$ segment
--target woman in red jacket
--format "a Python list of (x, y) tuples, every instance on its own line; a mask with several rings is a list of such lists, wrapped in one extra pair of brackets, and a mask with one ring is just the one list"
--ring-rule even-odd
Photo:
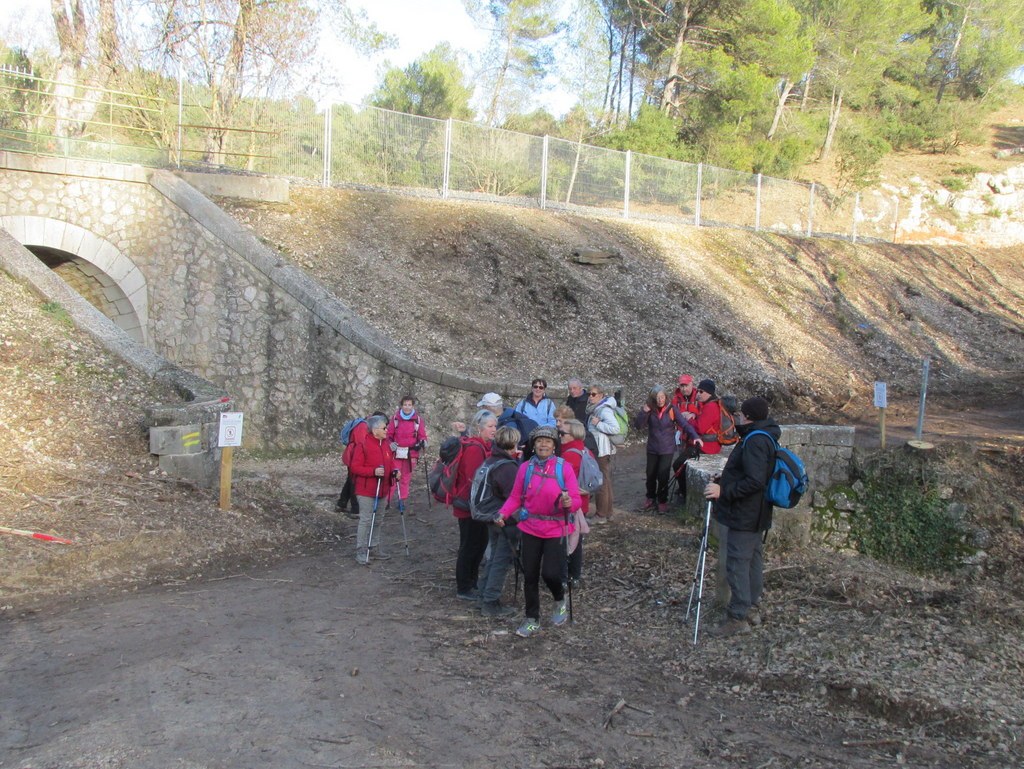
[(479, 598), (478, 586), (479, 568), (489, 540), (489, 524), (472, 519), (470, 511), (469, 500), (473, 478), (477, 470), (491, 452), (492, 444), (497, 428), (497, 418), (493, 412), (487, 409), (482, 409), (474, 415), (469, 426), (470, 436), (461, 439), (461, 453), (452, 491), (453, 515), (458, 519), (460, 540), (456, 563), (456, 577), (457, 599), (475, 601)]
[(382, 560), (390, 558), (379, 546), (379, 534), (384, 511), (381, 501), (387, 499), (393, 484), (398, 482), (399, 472), (394, 462), (394, 458), (386, 438), (387, 420), (385, 416), (372, 416), (367, 421), (368, 432), (361, 442), (355, 444), (349, 468), (355, 478), (354, 489), (359, 502), (359, 518), (356, 540), (356, 561), (365, 566), (371, 559)]
[(700, 412), (691, 423), (702, 441), (701, 451), (705, 454), (718, 454), (721, 450), (721, 446), (717, 439), (721, 421), (721, 403), (715, 396), (716, 386), (714, 381), (709, 379), (702, 379), (696, 389), (698, 399), (701, 404)]

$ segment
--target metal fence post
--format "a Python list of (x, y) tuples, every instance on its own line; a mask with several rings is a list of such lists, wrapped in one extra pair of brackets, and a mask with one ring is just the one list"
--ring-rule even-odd
[(813, 230), (814, 205), (815, 197), (815, 184), (813, 181), (810, 186), (809, 207), (808, 215), (807, 234), (808, 237), (812, 236)]
[(177, 168), (181, 169), (183, 146), (183, 70), (180, 60), (178, 66), (178, 97), (177, 142), (177, 153), (176, 164)]
[(852, 228), (852, 242), (856, 244), (858, 234), (857, 230), (858, 218), (861, 212), (860, 205), (860, 194), (859, 192), (855, 194)]
[(700, 227), (701, 225), (701, 207), (702, 185), (702, 178), (703, 164), (698, 162), (697, 169), (697, 182), (695, 208), (695, 226)]
[(327, 187), (331, 186), (332, 145), (333, 127), (333, 104), (328, 104), (324, 109), (323, 132), (323, 163), (322, 186)]
[(629, 219), (630, 192), (631, 176), (631, 170), (632, 154), (631, 150), (626, 150), (625, 164), (624, 187), (624, 202), (623, 217)]
[(755, 231), (760, 231), (761, 207), (762, 183), (762, 174), (758, 172), (756, 183), (755, 214)]
[(546, 209), (547, 195), (548, 170), (549, 154), (549, 136), (544, 134), (542, 145), (541, 172), (540, 201), (540, 209)]
[(922, 377), (918, 417), (915, 434), (916, 440), (920, 441), (922, 438), (925, 408), (930, 368), (930, 357), (925, 356), (922, 362)]
[(449, 118), (446, 122), (443, 162), (442, 195), (443, 200), (449, 197), (451, 154), (453, 119)]

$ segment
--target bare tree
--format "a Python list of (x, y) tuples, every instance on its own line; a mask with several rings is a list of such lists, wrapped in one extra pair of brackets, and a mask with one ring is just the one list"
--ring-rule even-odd
[(55, 135), (62, 137), (72, 137), (83, 133), (87, 122), (93, 117), (118, 63), (119, 48), (114, 0), (98, 0), (98, 6), (88, 9), (85, 0), (51, 0), (51, 14), (56, 30), (59, 52), (55, 80), (53, 108), (56, 120)]

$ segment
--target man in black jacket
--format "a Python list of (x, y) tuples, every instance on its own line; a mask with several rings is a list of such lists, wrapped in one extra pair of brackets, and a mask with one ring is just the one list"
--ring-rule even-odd
[(765, 497), (766, 487), (775, 462), (775, 444), (767, 435), (746, 436), (756, 430), (763, 430), (778, 442), (782, 430), (769, 416), (769, 403), (762, 397), (752, 397), (743, 402), (736, 420), (736, 427), (741, 440), (729, 456), (718, 483), (707, 484), (704, 497), (715, 501), (715, 515), (719, 523), (728, 528), (726, 548), (726, 572), (731, 594), (726, 620), (711, 633), (721, 638), (750, 631), (752, 625), (760, 624), (759, 603), (763, 586), (763, 534), (771, 527), (772, 505)]

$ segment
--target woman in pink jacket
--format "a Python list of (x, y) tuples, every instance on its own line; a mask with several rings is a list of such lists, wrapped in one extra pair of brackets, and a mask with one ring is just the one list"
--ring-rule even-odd
[(400, 506), (404, 509), (409, 493), (409, 484), (417, 465), (419, 453), (425, 446), (427, 441), (427, 427), (415, 409), (416, 400), (412, 395), (406, 395), (401, 399), (400, 406), (388, 424), (387, 431), (387, 438), (395, 458), (395, 464), (401, 472), (400, 480), (397, 488)]
[(531, 431), (532, 458), (519, 467), (512, 492), (500, 510), (498, 525), (503, 525), (504, 520), (516, 516), (521, 537), (521, 557), (524, 576), (525, 619), (515, 633), (522, 637), (529, 637), (540, 631), (539, 617), (540, 613), (539, 582), (542, 577), (556, 602), (551, 621), (556, 626), (564, 624), (568, 619), (562, 576), (564, 568), (565, 548), (562, 536), (573, 532), (574, 527), (570, 520), (566, 531), (566, 515), (582, 506), (576, 477), (572, 467), (557, 455), (558, 437), (556, 427), (541, 426)]

